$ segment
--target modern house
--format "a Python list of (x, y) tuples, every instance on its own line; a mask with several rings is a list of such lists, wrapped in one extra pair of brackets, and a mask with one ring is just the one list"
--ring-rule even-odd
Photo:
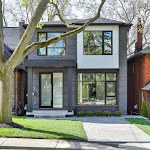
[[(131, 24), (121, 22), (102, 18), (98, 18), (82, 32), (78, 34), (44, 48), (37, 49), (29, 54), (27, 59), (25, 59), (24, 64), (27, 68), (28, 76), (28, 88), (27, 115), (32, 115), (36, 117), (61, 116), (71, 115), (75, 114), (79, 111), (87, 111), (89, 110), (94, 112), (97, 110), (105, 111), (107, 110), (112, 112), (119, 110), (123, 114), (127, 114), (127, 32), (130, 28)], [(60, 22), (58, 21), (46, 22), (41, 30), (37, 28), (30, 42), (43, 41), (56, 36), (74, 29), (69, 29)], [(88, 20), (71, 19), (66, 21), (70, 24), (82, 25)], [(23, 27), (26, 28), (28, 24), (24, 24)]]
[[(26, 102), (27, 104), (26, 92), (27, 94), (27, 71), (24, 66), (22, 62), (20, 65), (15, 68), (13, 75), (13, 80), (12, 95), (11, 99), (12, 103), (12, 111), (16, 113), (18, 115), (23, 115), (25, 114), (24, 107)], [(8, 60), (15, 49), (23, 33), (21, 29), (19, 28), (22, 28), (22, 22), (18, 23), (20, 24), (19, 27), (5, 27), (3, 28), (4, 40), (4, 49), (5, 59)]]
[(135, 37), (135, 53), (129, 57), (128, 58), (128, 114), (140, 114), (141, 105), (143, 97), (144, 96), (148, 109), (149, 117), (150, 119), (150, 48), (149, 46), (143, 49), (142, 46), (142, 34), (143, 33), (139, 32), (139, 25), (141, 24), (141, 20), (139, 19), (137, 23), (137, 27)]

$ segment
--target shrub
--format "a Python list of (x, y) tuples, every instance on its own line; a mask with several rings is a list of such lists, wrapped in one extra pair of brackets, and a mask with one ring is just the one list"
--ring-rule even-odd
[(77, 115), (80, 116), (85, 116), (85, 113), (82, 111), (80, 111), (80, 113), (79, 111)]
[(86, 112), (87, 116), (93, 116), (93, 112), (92, 111), (88, 111)]
[(111, 116), (111, 112), (109, 111), (104, 111), (104, 115), (107, 116)]
[(121, 112), (119, 111), (115, 111), (114, 114), (114, 116), (121, 116)]
[(148, 112), (146, 103), (144, 99), (144, 96), (143, 98), (141, 108), (141, 113), (140, 111), (141, 116), (149, 118), (148, 117)]
[(100, 116), (102, 115), (102, 111), (97, 111), (96, 110), (95, 115)]

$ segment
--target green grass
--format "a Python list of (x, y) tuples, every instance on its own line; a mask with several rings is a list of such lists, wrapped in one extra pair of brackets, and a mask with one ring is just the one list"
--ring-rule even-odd
[(12, 128), (0, 128), (0, 137), (13, 137), (32, 138), (42, 138), (46, 139), (50, 138), (59, 139), (67, 139), (82, 140), (87, 141), (87, 138), (84, 130), (81, 121), (65, 120), (38, 119), (24, 119), (24, 117), (19, 117), (13, 116), (13, 122), (24, 125), (24, 128), (20, 129)]
[(150, 135), (150, 122), (147, 122), (145, 119), (141, 118), (124, 118), (136, 126), (143, 131)]

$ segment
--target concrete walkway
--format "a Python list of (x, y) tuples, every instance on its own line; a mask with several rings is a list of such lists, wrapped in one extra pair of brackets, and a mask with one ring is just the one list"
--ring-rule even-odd
[(118, 144), (116, 142), (115, 144), (111, 143), (92, 142), (85, 142), (68, 140), (64, 140), (46, 139), (34, 139), (16, 138), (0, 138), (0, 149), (17, 149), (21, 150), (19, 149), (24, 150), (24, 149), (29, 150), (29, 149), (36, 150), (34, 149), (41, 150), (58, 149), (65, 149), (63, 150), (70, 149), (81, 149), (98, 150), (117, 150), (122, 148), (118, 148)]
[(83, 122), (83, 126), (86, 132), (88, 138), (88, 142), (60, 140), (44, 139), (38, 139), (6, 138), (0, 138), (0, 149), (51, 149), (56, 149), (54, 148), (61, 149), (91, 149), (89, 150), (96, 149), (109, 150), (115, 149), (142, 150), (149, 150), (150, 148), (150, 136), (148, 135), (144, 132), (124, 119), (126, 117), (72, 117), (70, 118), (65, 118), (67, 119), (76, 120), (80, 120)]
[(88, 139), (88, 141), (93, 141), (110, 142), (150, 142), (150, 136), (132, 124), (127, 121), (124, 117), (83, 117), (81, 118), (79, 117), (75, 119), (77, 119), (82, 121), (84, 129), (85, 129)]
[(122, 148), (134, 150), (143, 149), (150, 149), (150, 136), (132, 124), (130, 123), (125, 119), (123, 118), (128, 117), (129, 119), (129, 116), (126, 116), (122, 117), (102, 117), (98, 118), (98, 117), (91, 118), (85, 117), (79, 119), (83, 122), (83, 125), (86, 132), (88, 139), (88, 141), (100, 141), (105, 143), (109, 143), (109, 142), (113, 144), (118, 143), (118, 148)]

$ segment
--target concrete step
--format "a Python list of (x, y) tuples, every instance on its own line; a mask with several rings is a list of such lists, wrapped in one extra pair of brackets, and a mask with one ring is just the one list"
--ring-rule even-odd
[(65, 118), (66, 116), (70, 116), (74, 115), (74, 114), (73, 110), (72, 112), (68, 112), (68, 110), (34, 110), (31, 112), (27, 112), (26, 114), (27, 116), (31, 116), (31, 115), (35, 117), (36, 118)]

